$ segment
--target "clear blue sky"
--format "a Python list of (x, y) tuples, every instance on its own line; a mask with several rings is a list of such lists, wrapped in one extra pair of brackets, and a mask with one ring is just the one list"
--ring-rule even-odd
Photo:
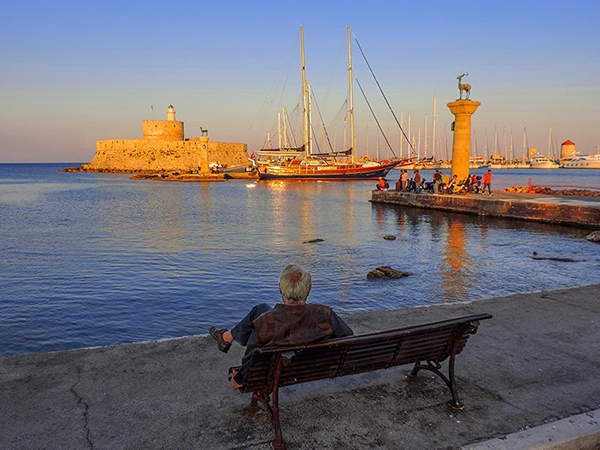
[[(280, 106), (292, 109), (299, 96), (299, 25), (305, 29), (307, 73), (326, 116), (334, 115), (345, 98), (346, 84), (345, 28), (348, 24), (358, 39), (398, 118), (402, 112), (405, 127), (410, 112), (413, 131), (424, 128), (425, 116), (433, 114), (433, 95), (437, 97), (438, 126), (441, 134), (453, 119), (445, 104), (458, 98), (457, 75), (469, 71), (463, 81), (472, 85), (471, 99), (482, 102), (472, 121), (481, 153), (487, 128), (489, 147), (493, 147), (495, 127), (506, 143), (511, 129), (519, 154), (523, 143), (523, 128), (527, 128), (528, 144), (546, 153), (550, 127), (557, 144), (571, 138), (581, 153), (595, 153), (600, 140), (600, 4), (599, 0), (545, 1), (370, 1), (182, 1), (25, 1), (3, 3), (0, 21), (0, 162), (89, 162), (93, 157), (97, 139), (141, 138), (141, 120), (153, 118), (165, 120), (168, 104), (174, 104), (178, 120), (184, 121), (186, 138), (199, 136), (201, 126), (209, 130), (212, 141), (246, 142), (251, 151), (261, 146)], [(375, 126), (359, 91), (355, 89), (358, 154), (364, 153), (368, 123), (370, 153), (374, 147)], [(376, 89), (357, 48), (353, 49), (355, 73), (370, 97), (377, 97)], [(372, 100), (385, 129), (396, 127), (380, 100)], [(291, 99), (280, 97), (284, 84)]]

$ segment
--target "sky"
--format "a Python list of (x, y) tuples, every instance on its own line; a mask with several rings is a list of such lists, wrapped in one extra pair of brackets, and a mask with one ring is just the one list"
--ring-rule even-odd
[[(595, 154), (600, 143), (600, 8), (599, 0), (546, 1), (415, 1), (391, 0), (351, 1), (172, 1), (24, 1), (4, 3), (0, 16), (0, 163), (27, 162), (89, 162), (94, 157), (96, 140), (142, 138), (141, 120), (166, 119), (166, 109), (172, 103), (189, 139), (201, 135), (201, 128), (208, 129), (211, 141), (246, 142), (250, 152), (264, 146), (266, 134), (276, 122), (277, 110), (285, 106), (289, 113), (300, 100), (300, 67), (299, 28), (304, 27), (307, 78), (314, 92), (325, 123), (333, 123), (347, 95), (346, 27), (350, 25), (398, 121), (415, 142), (421, 132), (421, 154), (425, 153), (426, 122), (430, 152), (452, 144), (450, 125), (454, 118), (445, 104), (459, 98), (456, 76), (469, 72), (461, 81), (471, 84), (471, 99), (482, 103), (472, 118), (473, 144), (478, 153), (506, 150), (513, 135), (515, 156), (521, 156), (526, 129), (527, 145), (546, 155), (551, 137), (553, 147), (570, 138), (581, 154)], [(400, 132), (353, 38), (353, 69), (396, 156), (400, 153)], [(389, 152), (364, 97), (355, 84), (357, 155)], [(437, 144), (433, 144), (434, 97)]]

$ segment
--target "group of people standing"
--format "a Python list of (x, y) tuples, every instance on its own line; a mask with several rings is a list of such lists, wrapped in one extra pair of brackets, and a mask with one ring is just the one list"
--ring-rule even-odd
[(408, 172), (407, 170), (401, 169), (400, 172), (400, 177), (396, 184), (396, 190), (408, 192), (409, 191), (413, 191), (417, 193), (420, 193), (423, 187), (423, 183), (424, 181), (421, 176), (419, 170), (414, 170), (414, 176), (409, 179)]
[[(471, 174), (464, 180), (459, 181), (456, 173), (451, 179), (449, 175), (437, 170), (435, 171), (432, 182), (426, 183), (422, 177), (418, 169), (415, 169), (413, 177), (409, 178), (408, 170), (401, 169), (399, 178), (395, 185), (396, 191), (411, 192), (419, 194), (424, 189), (436, 195), (440, 193), (456, 193), (464, 190), (464, 193), (471, 192), (484, 194), (486, 189), (489, 195), (492, 196), (491, 185), (492, 174), (490, 169), (482, 176)], [(376, 187), (381, 191), (389, 189), (389, 183), (382, 177), (380, 177)]]

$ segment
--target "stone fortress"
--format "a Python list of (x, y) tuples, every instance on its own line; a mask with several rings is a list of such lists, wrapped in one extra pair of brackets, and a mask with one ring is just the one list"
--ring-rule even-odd
[(142, 120), (142, 127), (143, 135), (142, 139), (132, 139), (100, 140), (96, 141), (96, 152), (92, 161), (82, 166), (81, 170), (119, 172), (159, 172), (206, 173), (210, 171), (209, 164), (233, 165), (248, 163), (247, 145), (242, 143), (209, 142), (208, 131), (201, 129), (201, 136), (196, 138), (184, 138), (184, 123), (175, 119), (175, 110), (171, 104), (167, 111), (167, 120)]

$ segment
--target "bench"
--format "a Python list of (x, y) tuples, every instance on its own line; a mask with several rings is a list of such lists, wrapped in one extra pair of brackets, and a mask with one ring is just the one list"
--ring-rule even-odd
[[(378, 370), (408, 364), (415, 364), (409, 376), (415, 377), (420, 370), (428, 370), (438, 375), (446, 384), (450, 390), (452, 397), (450, 405), (456, 408), (462, 408), (456, 388), (454, 373), (455, 358), (464, 348), (471, 334), (475, 334), (480, 320), (492, 318), (490, 314), (480, 314), (391, 330), (334, 339), (314, 344), (289, 347), (267, 347), (257, 348), (253, 353), (246, 383), (241, 386), (240, 392), (253, 394), (248, 410), (252, 412), (259, 412), (258, 402), (262, 403), (270, 415), (275, 435), (271, 445), (274, 449), (279, 450), (286, 448), (282, 435), (279, 413), (278, 396), (279, 388), (297, 384)], [(448, 376), (444, 375), (441, 370), (441, 363), (448, 359)], [(230, 377), (239, 367), (229, 368)]]

